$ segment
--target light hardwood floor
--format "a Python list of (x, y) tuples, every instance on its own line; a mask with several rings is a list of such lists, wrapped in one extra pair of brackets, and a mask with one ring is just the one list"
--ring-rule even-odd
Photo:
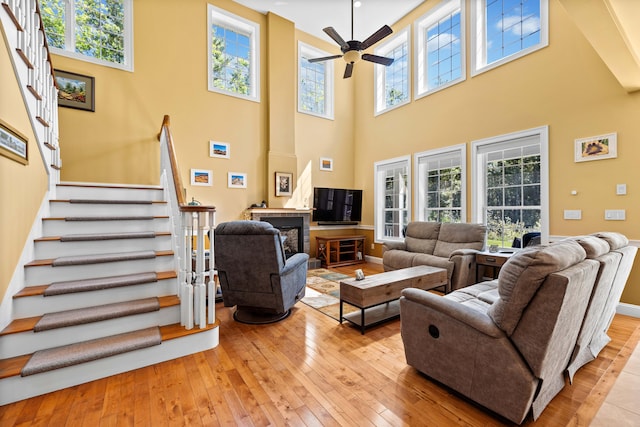
[[(275, 324), (256, 326), (241, 324), (232, 320), (231, 309), (217, 305), (217, 316), (221, 321), (219, 346), (215, 349), (0, 407), (0, 426), (121, 426), (203, 425), (386, 426), (410, 425), (415, 426), (500, 426), (508, 423), (420, 374), (405, 362), (399, 319), (368, 330), (364, 336), (353, 326), (342, 324), (301, 303), (296, 304), (290, 317)], [(640, 319), (617, 315), (610, 330), (612, 340), (599, 357), (578, 372), (572, 385), (567, 385), (545, 410), (537, 422), (527, 419), (523, 425), (558, 426), (587, 426), (594, 417), (640, 338)], [(381, 266), (367, 263), (364, 267), (366, 275), (381, 271)], [(362, 265), (332, 269), (348, 274)]]

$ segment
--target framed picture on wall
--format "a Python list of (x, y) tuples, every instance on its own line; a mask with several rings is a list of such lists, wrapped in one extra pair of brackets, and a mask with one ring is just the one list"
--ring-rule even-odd
[(228, 188), (247, 188), (247, 173), (228, 172)]
[(331, 158), (321, 157), (320, 160), (320, 170), (323, 171), (332, 171), (333, 169), (333, 159)]
[(95, 112), (95, 85), (94, 77), (74, 73), (60, 70), (54, 70), (55, 79), (59, 89), (58, 94), (58, 105), (60, 106), (90, 111)]
[(1, 120), (0, 121), (0, 155), (11, 159), (24, 165), (28, 164), (28, 138), (13, 128), (7, 123)]
[(292, 196), (292, 185), (293, 173), (277, 172), (275, 174), (275, 196)]
[(212, 186), (212, 170), (194, 169), (190, 169), (191, 181), (191, 185), (200, 186)]
[(576, 139), (575, 142), (575, 162), (580, 162), (613, 158), (617, 158), (617, 133), (609, 133), (611, 134), (600, 135), (586, 138)]
[(209, 157), (223, 158), (230, 159), (230, 144), (222, 142), (214, 141), (209, 141)]

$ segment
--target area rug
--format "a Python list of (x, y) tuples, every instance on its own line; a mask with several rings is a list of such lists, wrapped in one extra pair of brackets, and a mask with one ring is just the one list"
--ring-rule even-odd
[[(305, 296), (301, 301), (305, 304), (334, 319), (339, 321), (340, 306), (339, 297), (340, 286), (339, 281), (343, 279), (352, 277), (344, 274), (337, 273), (327, 269), (314, 269), (308, 271), (307, 278)], [(344, 315), (358, 310), (359, 309), (346, 303), (343, 306)]]

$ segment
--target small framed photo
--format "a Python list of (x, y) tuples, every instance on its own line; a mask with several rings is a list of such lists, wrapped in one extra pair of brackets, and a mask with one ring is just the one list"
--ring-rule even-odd
[(192, 169), (190, 170), (191, 180), (191, 185), (198, 186), (212, 186), (212, 170)]
[(56, 69), (54, 70), (55, 80), (58, 87), (58, 106), (78, 109), (95, 112), (95, 92), (94, 77), (73, 73)]
[(293, 175), (292, 173), (276, 172), (275, 175), (275, 196), (292, 196), (292, 185)]
[(230, 144), (222, 142), (214, 141), (209, 141), (209, 156), (217, 158), (223, 158), (230, 159)]
[(0, 155), (6, 157), (24, 165), (28, 165), (28, 138), (13, 128), (7, 123), (1, 120), (0, 121)]
[(331, 158), (322, 157), (321, 156), (319, 166), (320, 164), (320, 170), (323, 171), (333, 171), (333, 159)]
[(586, 138), (576, 139), (575, 142), (575, 162), (579, 162), (615, 158), (617, 157), (617, 133), (609, 133), (611, 134), (600, 135)]
[(228, 188), (247, 188), (247, 173), (228, 172)]

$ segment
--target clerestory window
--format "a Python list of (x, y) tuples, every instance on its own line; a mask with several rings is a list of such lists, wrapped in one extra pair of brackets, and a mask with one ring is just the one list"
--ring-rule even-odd
[(131, 71), (133, 70), (133, 46), (132, 0), (41, 0), (41, 14), (49, 47), (53, 53), (78, 59)]
[(472, 51), (472, 74), (480, 73), (521, 57), (544, 47), (548, 46), (548, 0), (478, 0), (472, 9), (472, 45), (476, 46)]
[(208, 4), (208, 44), (209, 48), (208, 63), (208, 89), (211, 91), (259, 102), (260, 98), (259, 75), (259, 25)]
[(387, 111), (408, 103), (410, 99), (409, 73), (410, 67), (409, 42), (409, 31), (408, 27), (389, 40), (375, 49), (375, 54), (381, 56), (393, 58), (394, 62), (388, 66), (377, 64), (375, 66), (375, 87), (374, 91), (376, 100), (375, 113), (376, 115)]
[(309, 45), (299, 42), (298, 49), (298, 111), (304, 113), (330, 119), (334, 118), (333, 112), (334, 96), (334, 65), (333, 61), (326, 61), (310, 63), (308, 59), (329, 56), (329, 54)]

